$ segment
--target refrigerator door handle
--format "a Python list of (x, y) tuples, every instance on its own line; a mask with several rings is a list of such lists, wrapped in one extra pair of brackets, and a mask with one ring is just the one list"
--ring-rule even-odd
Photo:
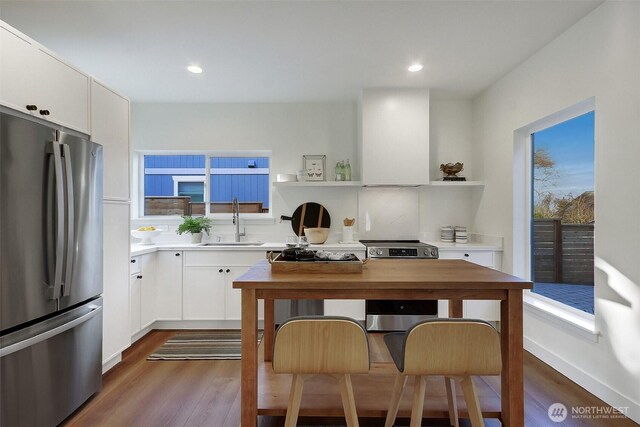
[(62, 150), (62, 154), (64, 158), (66, 181), (66, 201), (64, 205), (66, 212), (66, 241), (67, 245), (66, 252), (66, 258), (65, 275), (63, 284), (63, 296), (70, 296), (75, 246), (75, 220), (74, 215), (75, 209), (73, 179), (70, 148), (68, 144), (61, 144)]
[(56, 238), (55, 261), (54, 281), (52, 290), (51, 299), (58, 299), (61, 293), (64, 255), (64, 242), (65, 212), (63, 175), (61, 153), (61, 144), (56, 141), (51, 141), (51, 150), (53, 155), (56, 187), (55, 189), (56, 195), (56, 223)]
[(0, 357), (6, 356), (51, 338), (75, 327), (89, 320), (94, 317), (102, 311), (102, 306), (97, 305), (93, 305), (89, 312), (69, 322), (47, 331), (24, 340), (0, 349)]

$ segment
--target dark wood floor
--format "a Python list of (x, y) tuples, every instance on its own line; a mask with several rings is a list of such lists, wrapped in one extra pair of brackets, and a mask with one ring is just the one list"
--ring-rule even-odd
[[(143, 426), (191, 426), (238, 427), (240, 423), (240, 361), (146, 361), (146, 357), (175, 333), (175, 331), (153, 331), (135, 344), (125, 352), (122, 362), (107, 373), (103, 379), (103, 389), (64, 422), (65, 426), (113, 426), (134, 427)], [(525, 353), (525, 413), (527, 426), (639, 426), (629, 419), (602, 420), (576, 419), (567, 418), (563, 423), (551, 423), (547, 415), (548, 406), (556, 402), (561, 402), (567, 406), (609, 406), (530, 354)], [(344, 419), (300, 419), (299, 425), (323, 424), (328, 425), (344, 425)], [(260, 427), (281, 427), (284, 419), (277, 417), (261, 417)], [(360, 420), (362, 426), (379, 426), (385, 424), (382, 419), (364, 419)], [(489, 384), (499, 390), (499, 378), (485, 377)], [(448, 425), (439, 420), (428, 420), (424, 425)], [(487, 420), (487, 426), (500, 426), (498, 420)], [(398, 420), (397, 425), (408, 425), (408, 420)]]

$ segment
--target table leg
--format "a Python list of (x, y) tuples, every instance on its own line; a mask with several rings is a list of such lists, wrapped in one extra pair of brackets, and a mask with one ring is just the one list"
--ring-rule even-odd
[(501, 392), (502, 425), (512, 427), (519, 427), (524, 426), (524, 388), (523, 365), (523, 311), (522, 290), (507, 290), (507, 299), (501, 301), (501, 341), (502, 363)]
[(263, 334), (264, 358), (265, 362), (272, 361), (275, 326), (274, 319), (274, 299), (264, 299), (264, 336)]
[(459, 299), (450, 299), (449, 302), (449, 317), (452, 318), (462, 318), (463, 316), (463, 301)]
[(257, 332), (258, 328), (257, 319), (257, 302), (255, 289), (245, 289), (242, 289), (242, 319), (241, 342), (241, 353), (242, 357), (241, 368), (241, 427), (255, 427), (257, 422), (257, 396), (258, 398), (257, 369), (258, 358), (257, 349)]

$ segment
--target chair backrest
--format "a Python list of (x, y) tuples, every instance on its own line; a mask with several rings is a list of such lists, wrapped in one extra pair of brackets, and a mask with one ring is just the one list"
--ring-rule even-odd
[(355, 373), (368, 373), (370, 364), (367, 334), (361, 325), (352, 319), (340, 317), (301, 317), (290, 319), (281, 325), (276, 332), (274, 343), (273, 366), (274, 372), (284, 373), (315, 374), (323, 373), (332, 374)]
[(502, 364), (500, 342), (498, 332), (488, 323), (480, 320), (462, 319), (438, 319), (423, 322), (416, 325), (409, 330), (406, 336), (404, 346), (404, 360), (403, 373), (411, 375), (500, 375)]

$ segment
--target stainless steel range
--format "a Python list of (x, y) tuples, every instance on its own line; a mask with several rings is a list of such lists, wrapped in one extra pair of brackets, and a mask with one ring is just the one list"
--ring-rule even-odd
[[(366, 330), (371, 331), (404, 331), (420, 321), (438, 317), (438, 300), (367, 300), (365, 305), (366, 319)], [(360, 242), (365, 245), (368, 258), (385, 258), (406, 259), (425, 260), (438, 258), (438, 247), (415, 240), (361, 240)]]
[(434, 246), (414, 240), (398, 240), (394, 241), (384, 240), (361, 240), (360, 242), (366, 246), (367, 250), (367, 256), (370, 258), (387, 258), (438, 259), (438, 248)]

